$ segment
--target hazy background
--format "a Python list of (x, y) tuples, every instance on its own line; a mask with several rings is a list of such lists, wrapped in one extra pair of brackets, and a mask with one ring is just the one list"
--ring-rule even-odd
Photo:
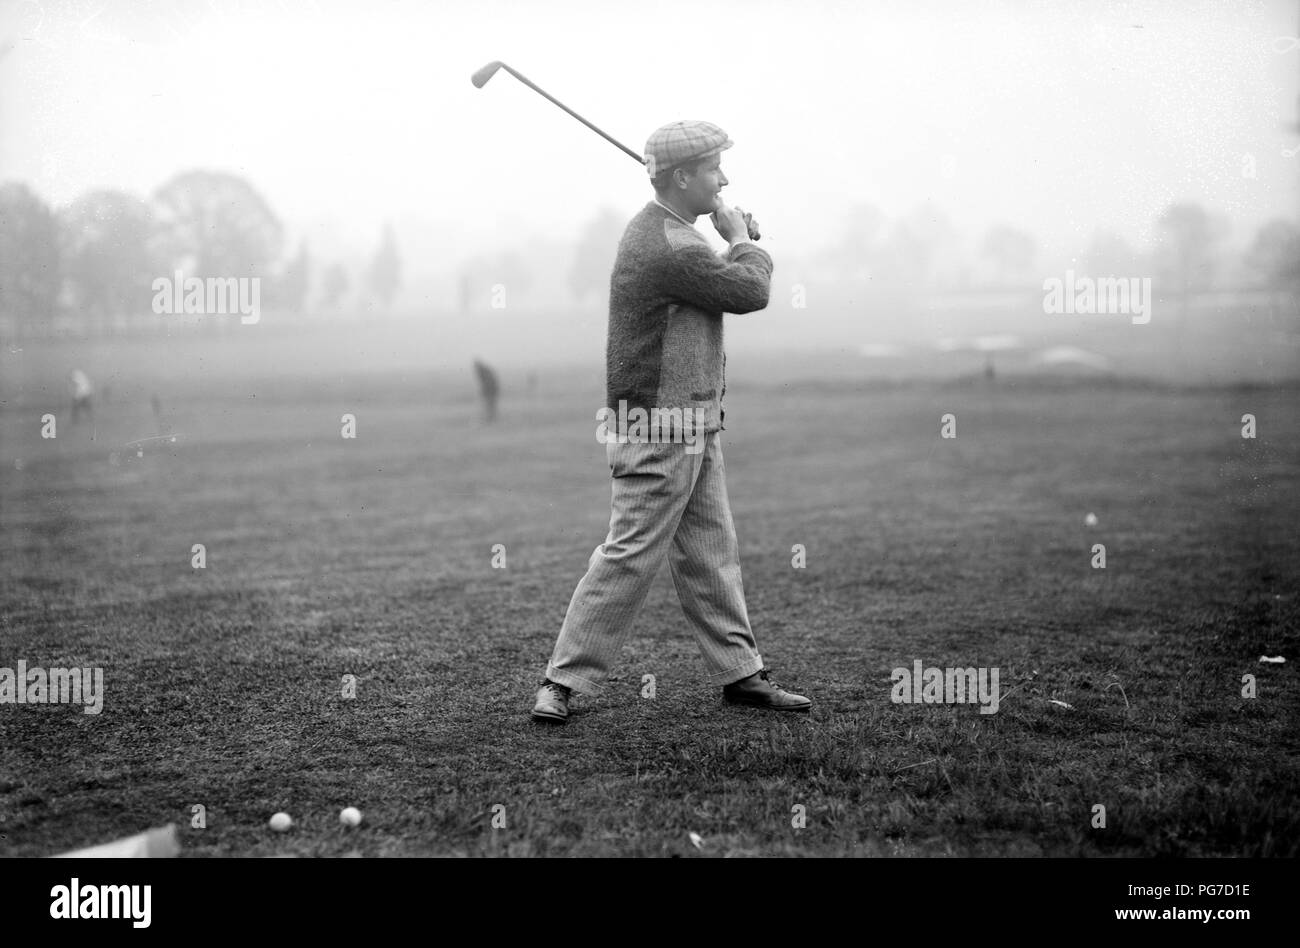
[[(187, 855), (980, 855), (1293, 857), (1300, 853), (1300, 588), (1300, 232), (1298, 228), (1300, 3), (462, 3), (0, 3), (0, 666), (105, 668), (104, 714), (47, 706), (0, 713), (0, 855), (48, 856), (175, 822)], [(818, 702), (803, 725), (720, 711), (682, 617), (670, 570), (658, 574), (602, 698), (581, 697), (565, 737), (536, 735), (527, 714), (577, 581), (609, 524), (610, 474), (595, 418), (604, 402), (608, 273), (625, 223), (652, 196), (643, 169), (503, 72), (480, 91), (470, 74), (501, 58), (634, 148), (671, 119), (704, 118), (730, 132), (727, 198), (756, 214), (776, 265), (768, 309), (726, 319), (726, 475), (754, 631), (780, 682)], [(1002, 712), (893, 704), (890, 669), (925, 665), (1001, 669)], [(1152, 318), (1047, 314), (1044, 281), (1076, 275), (1152, 281)], [(261, 279), (262, 316), (155, 314), (152, 280), (184, 276)], [(500, 371), (501, 411), (492, 422), (478, 399), (473, 357)], [(93, 383), (93, 408), (70, 397), (74, 369)], [(356, 832), (336, 822), (344, 800), (367, 814)], [(791, 803), (806, 801), (810, 832), (792, 834)], [(1100, 799), (1114, 820), (1104, 833), (1089, 821)], [(361, 681), (356, 700), (337, 697), (342, 674)], [(640, 701), (642, 673), (657, 675), (658, 698)], [(291, 834), (265, 827), (277, 810), (293, 815)], [(509, 828), (495, 828), (490, 800), (510, 806)], [(1243, 673), (1259, 676), (1258, 701), (1242, 695)]]
[[(12, 2), (0, 3), (0, 182), (5, 182), (0, 259), (16, 276), (0, 299), (0, 327), (11, 336), (178, 332), (177, 343), (208, 330), (265, 339), (291, 328), (298, 353), (316, 345), (352, 352), (358, 329), (396, 363), (463, 365), (472, 353), (504, 366), (601, 366), (608, 271), (622, 226), (651, 195), (644, 173), (618, 152), (503, 72), (478, 91), (468, 76), (487, 61), (501, 58), (638, 151), (654, 127), (677, 118), (703, 118), (722, 125), (737, 143), (725, 156), (729, 199), (756, 213), (776, 264), (770, 310), (728, 322), (729, 352), (829, 358), (822, 371), (899, 374), (981, 370), (986, 357), (961, 350), (1004, 347), (998, 369), (1034, 366), (1045, 351), (1062, 364), (1194, 381), (1275, 380), (1296, 375), (1300, 337), (1299, 156), (1300, 7), (1294, 2), (988, 3), (470, 3)], [(191, 276), (261, 275), (267, 312), (259, 326), (153, 315), (148, 282), (181, 266)], [(1126, 317), (1045, 316), (1042, 283), (1072, 268), (1078, 275), (1152, 277), (1157, 298), (1150, 326), (1132, 326)], [(197, 194), (231, 212), (234, 250), (222, 256), (197, 245), (220, 228), (179, 225), (175, 209)], [(492, 286), (505, 287), (504, 308), (493, 308)]]

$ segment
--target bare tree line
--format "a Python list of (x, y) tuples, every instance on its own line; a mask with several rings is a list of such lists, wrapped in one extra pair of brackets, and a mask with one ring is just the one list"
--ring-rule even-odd
[[(119, 190), (93, 190), (56, 211), (22, 183), (0, 185), (0, 320), (13, 331), (42, 332), (58, 314), (87, 332), (113, 330), (124, 316), (146, 313), (152, 280), (160, 276), (261, 277), (264, 307), (292, 313), (338, 311), (348, 299), (391, 309), (404, 285), (403, 265), (392, 225), (386, 225), (369, 263), (353, 272), (340, 261), (316, 261), (304, 240), (288, 250), (281, 221), (258, 191), (238, 175), (192, 170), (173, 177), (146, 200)], [(1037, 239), (1027, 231), (1007, 224), (993, 226), (972, 245), (965, 241), (941, 209), (927, 205), (892, 221), (870, 204), (848, 207), (829, 241), (787, 267), (851, 296), (858, 289), (903, 293), (937, 288), (956, 292), (1033, 287), (1043, 280)], [(1282, 217), (1263, 224), (1242, 253), (1225, 250), (1228, 221), (1195, 203), (1175, 203), (1158, 216), (1153, 249), (1141, 253), (1115, 233), (1098, 232), (1078, 256), (1078, 271), (1100, 276), (1152, 275), (1169, 294), (1185, 299), (1220, 285), (1247, 286), (1293, 296), (1300, 291), (1300, 228)], [(603, 305), (616, 249), (625, 222), (619, 213), (602, 207), (585, 224), (567, 256), (564, 290), (570, 301), (593, 307)], [(454, 263), (455, 306), (462, 312), (486, 305), (493, 286), (508, 286), (517, 299), (537, 283), (525, 248), (504, 247)]]

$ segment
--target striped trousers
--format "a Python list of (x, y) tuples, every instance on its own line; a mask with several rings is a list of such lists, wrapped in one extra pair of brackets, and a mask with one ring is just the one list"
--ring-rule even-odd
[(752, 675), (764, 667), (747, 617), (736, 536), (727, 494), (722, 450), (718, 432), (700, 438), (703, 449), (692, 455), (683, 443), (606, 443), (606, 452), (612, 476), (611, 518), (607, 538), (591, 555), (586, 573), (575, 589), (545, 676), (582, 694), (598, 694), (666, 557), (680, 603), (693, 630), (713, 684), (724, 685)]

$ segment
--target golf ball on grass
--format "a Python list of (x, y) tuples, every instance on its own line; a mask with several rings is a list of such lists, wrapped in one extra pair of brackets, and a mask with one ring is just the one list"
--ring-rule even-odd
[(270, 819), (269, 824), (272, 830), (279, 832), (287, 831), (292, 825), (292, 819), (286, 812), (276, 812)]
[(362, 821), (362, 814), (357, 808), (349, 806), (343, 809), (340, 813), (339, 819), (342, 824), (349, 827), (354, 827), (359, 826)]

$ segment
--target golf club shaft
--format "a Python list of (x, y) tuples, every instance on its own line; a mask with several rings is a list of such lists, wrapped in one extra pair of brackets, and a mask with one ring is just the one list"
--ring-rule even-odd
[[(487, 64), (471, 76), (471, 81), (476, 88), (481, 88), (490, 80), (497, 70), (504, 69), (518, 80), (536, 92), (631, 157), (640, 165), (645, 166), (645, 159), (538, 86), (522, 74), (502, 61), (494, 61)], [(747, 220), (746, 225), (750, 239), (759, 240), (758, 230), (752, 222)]]
[(644, 166), (644, 159), (634, 151), (611, 136), (538, 86), (526, 77), (508, 65), (503, 63), (500, 68), (504, 69), (520, 81), (551, 102), (633, 158), (639, 164)]

